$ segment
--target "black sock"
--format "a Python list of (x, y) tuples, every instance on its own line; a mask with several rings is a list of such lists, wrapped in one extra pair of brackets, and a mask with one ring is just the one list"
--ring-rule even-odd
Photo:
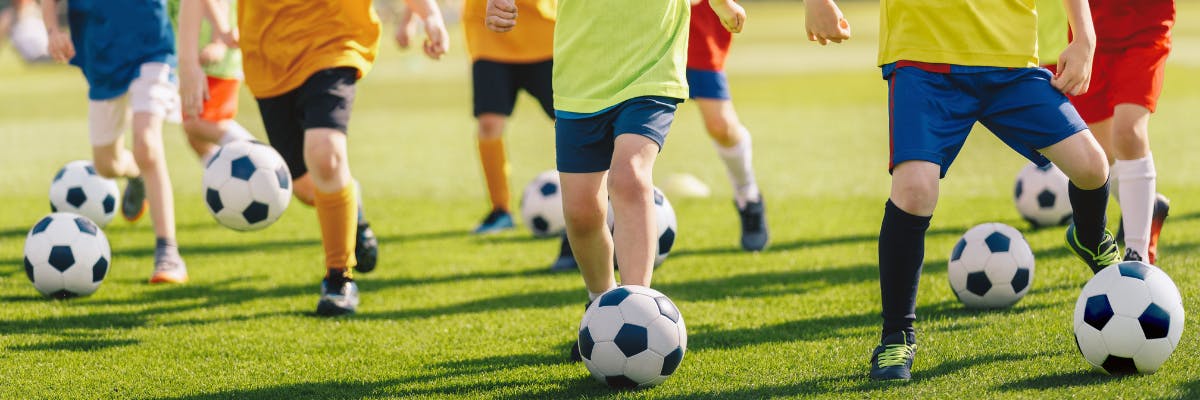
[(566, 234), (564, 233), (562, 237), (560, 248), (560, 252), (559, 256), (560, 258), (567, 257), (573, 257), (573, 253), (568, 239)]
[(916, 296), (924, 258), (925, 235), (932, 218), (913, 215), (901, 210), (890, 199), (886, 205), (879, 238), (879, 259), (880, 285), (882, 298), (883, 334), (901, 331), (912, 332), (915, 319)]
[(1108, 182), (1096, 189), (1086, 190), (1079, 188), (1072, 181), (1069, 185), (1069, 193), (1070, 201), (1073, 211), (1073, 220), (1076, 235), (1080, 243), (1086, 248), (1094, 251), (1102, 240), (1106, 225), (1106, 211), (1109, 195)]

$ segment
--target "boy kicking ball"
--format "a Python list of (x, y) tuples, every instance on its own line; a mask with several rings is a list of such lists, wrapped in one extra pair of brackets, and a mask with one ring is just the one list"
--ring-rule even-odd
[[(688, 0), (617, 0), (602, 2), (583, 0), (560, 0), (554, 40), (555, 62), (553, 72), (556, 125), (556, 155), (562, 190), (568, 237), (591, 300), (616, 286), (613, 270), (614, 251), (624, 285), (650, 286), (655, 248), (651, 174), (655, 160), (665, 140), (677, 105), (689, 95), (685, 75), (690, 4)], [(518, 10), (512, 0), (488, 0), (486, 26), (499, 33), (518, 28)], [(745, 16), (743, 9), (731, 0), (710, 0), (710, 4), (728, 30), (740, 32)], [(613, 203), (615, 230), (610, 234), (605, 221), (609, 198)], [(572, 346), (572, 359), (579, 359), (577, 346)]]
[[(880, 230), (879, 257), (883, 323), (882, 340), (871, 356), (870, 378), (877, 380), (908, 380), (917, 346), (913, 326), (918, 284), (924, 258), (924, 239), (937, 201), (939, 181), (947, 172), (975, 122), (980, 122), (1013, 149), (1040, 166), (1052, 161), (1072, 180), (1069, 191), (1074, 223), (1067, 231), (1067, 244), (1094, 272), (1120, 261), (1120, 252), (1105, 226), (1108, 166), (1104, 153), (1064, 94), (1078, 95), (1087, 92), (1096, 40), (1086, 0), (1064, 0), (1075, 40), (1060, 54), (1057, 76), (1037, 66), (1037, 11), (1033, 3), (983, 0), (939, 3), (883, 0), (881, 11), (882, 26), (879, 62), (890, 93), (892, 189)], [(849, 39), (849, 26), (832, 0), (809, 0), (806, 21), (810, 39), (824, 44)], [(978, 21), (998, 21), (987, 25)]]

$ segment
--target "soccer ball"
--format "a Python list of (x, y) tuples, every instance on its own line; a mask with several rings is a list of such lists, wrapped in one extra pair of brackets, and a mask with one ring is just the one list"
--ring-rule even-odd
[(1069, 181), (1066, 175), (1053, 164), (1040, 167), (1033, 163), (1029, 163), (1018, 175), (1015, 186), (1014, 197), (1017, 209), (1021, 216), (1035, 228), (1064, 225), (1069, 222), (1072, 216), (1072, 208), (1069, 200), (1068, 187)]
[(521, 215), (524, 222), (537, 237), (547, 237), (561, 235), (565, 230), (565, 220), (563, 212), (562, 199), (558, 171), (550, 170), (540, 174), (525, 187), (521, 202)]
[(1079, 351), (1092, 366), (1114, 375), (1153, 373), (1166, 361), (1178, 344), (1184, 328), (1185, 316), (1180, 293), (1170, 277), (1157, 267), (1138, 261), (1127, 261), (1101, 270), (1085, 285), (1076, 303), (1074, 313), (1074, 334)]
[(96, 291), (108, 272), (111, 258), (111, 251), (105, 235), (97, 225), (87, 218), (76, 214), (59, 212), (48, 215), (35, 224), (26, 237), (24, 252), (24, 266), (26, 275), (40, 293), (49, 297), (61, 299), (89, 295)]
[(52, 212), (68, 212), (78, 214), (86, 217), (99, 226), (103, 227), (110, 223), (116, 214), (116, 208), (120, 194), (115, 181), (98, 175), (91, 161), (77, 160), (67, 164), (57, 172), (50, 186), (49, 195)]
[[(657, 245), (656, 255), (654, 261), (654, 267), (658, 267), (665, 261), (671, 250), (676, 239), (677, 225), (677, 221), (675, 213), (671, 204), (662, 191), (655, 187), (653, 190), (653, 198), (657, 230), (656, 229)], [(610, 201), (607, 219), (607, 223), (610, 230), (615, 232), (615, 215)]]
[(1019, 231), (1002, 223), (986, 223), (974, 227), (967, 231), (954, 247), (950, 255), (948, 273), (951, 288), (958, 299), (968, 308), (1002, 308), (1012, 306), (1027, 293), (1033, 280), (1035, 262), (1031, 249)]
[(589, 305), (580, 324), (578, 346), (585, 365), (595, 379), (614, 388), (633, 388), (654, 386), (661, 383), (674, 373), (682, 361), (687, 345), (686, 329), (682, 315), (670, 299), (658, 291), (643, 286), (621, 286), (604, 293)]
[(205, 191), (205, 200), (208, 210), (221, 225), (240, 231), (250, 231), (265, 228), (277, 220), (286, 209), (290, 201), (292, 188), (289, 169), (280, 155), (268, 145), (255, 141), (236, 141), (221, 147), (206, 166), (202, 180)]

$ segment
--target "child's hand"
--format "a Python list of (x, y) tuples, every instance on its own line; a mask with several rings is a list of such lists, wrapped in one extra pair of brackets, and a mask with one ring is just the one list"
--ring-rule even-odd
[(830, 42), (839, 43), (850, 38), (851, 34), (850, 26), (833, 0), (806, 0), (806, 18), (805, 22), (808, 37), (810, 41), (817, 41), (823, 46)]
[(58, 62), (65, 63), (70, 61), (75, 55), (75, 50), (69, 34), (56, 30), (49, 33), (48, 51), (53, 59)]
[(491, 30), (497, 32), (507, 32), (513, 29), (516, 25), (517, 13), (517, 8), (513, 0), (488, 0), (486, 14), (485, 25)]
[(200, 51), (199, 58), (201, 65), (211, 65), (222, 61), (226, 56), (228, 48), (223, 42), (218, 40), (219, 41), (214, 41), (204, 46)]
[(1052, 78), (1051, 83), (1055, 88), (1066, 94), (1076, 96), (1086, 93), (1089, 88), (1095, 46), (1084, 40), (1073, 40), (1064, 50), (1059, 57), (1057, 65), (1057, 75)]
[(194, 62), (189, 63), (181, 61), (179, 64), (179, 88), (182, 111), (185, 119), (197, 118), (202, 113), (204, 103), (209, 97), (207, 82), (206, 77), (200, 65)]
[(398, 46), (402, 49), (407, 49), (411, 44), (412, 38), (416, 36), (416, 26), (412, 11), (410, 9), (406, 9), (402, 12), (397, 24), (395, 38)]
[(429, 58), (436, 60), (446, 53), (449, 47), (448, 34), (443, 19), (439, 14), (425, 19), (424, 23), (425, 31), (427, 37), (424, 43), (424, 51)]
[(738, 4), (733, 0), (709, 0), (709, 5), (719, 18), (724, 26), (729, 32), (738, 33), (742, 30), (746, 17), (746, 13), (743, 7)]
[(219, 43), (223, 45), (228, 49), (237, 48), (239, 47), (239, 37), (237, 29), (231, 29), (230, 31), (224, 32), (213, 32), (213, 43)]

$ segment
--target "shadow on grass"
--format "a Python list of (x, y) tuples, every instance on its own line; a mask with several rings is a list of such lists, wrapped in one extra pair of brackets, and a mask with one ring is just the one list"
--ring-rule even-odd
[(132, 339), (70, 339), (26, 345), (22, 345), (12, 346), (7, 349), (14, 351), (51, 351), (55, 352), (60, 351), (95, 351), (138, 344), (139, 341)]
[[(824, 237), (773, 243), (769, 245), (765, 252), (772, 252), (814, 248), (819, 247), (868, 242), (875, 242), (879, 239), (877, 233)], [(671, 252), (670, 257), (684, 257), (729, 254), (739, 254), (745, 252), (740, 247), (732, 246), (725, 246), (721, 247), (715, 247), (694, 249), (682, 248)], [(970, 227), (943, 227), (945, 228), (930, 229), (927, 233), (927, 237), (950, 235), (961, 235)]]
[(1195, 399), (1200, 398), (1200, 379), (1196, 379), (1182, 384), (1177, 388), (1181, 393), (1177, 396), (1164, 396), (1163, 399)]
[(1069, 388), (1076, 388), (1115, 381), (1123, 378), (1110, 376), (1097, 372), (1082, 370), (1056, 373), (1041, 376), (1037, 376), (998, 385), (996, 389), (1007, 391), (1042, 390)]

